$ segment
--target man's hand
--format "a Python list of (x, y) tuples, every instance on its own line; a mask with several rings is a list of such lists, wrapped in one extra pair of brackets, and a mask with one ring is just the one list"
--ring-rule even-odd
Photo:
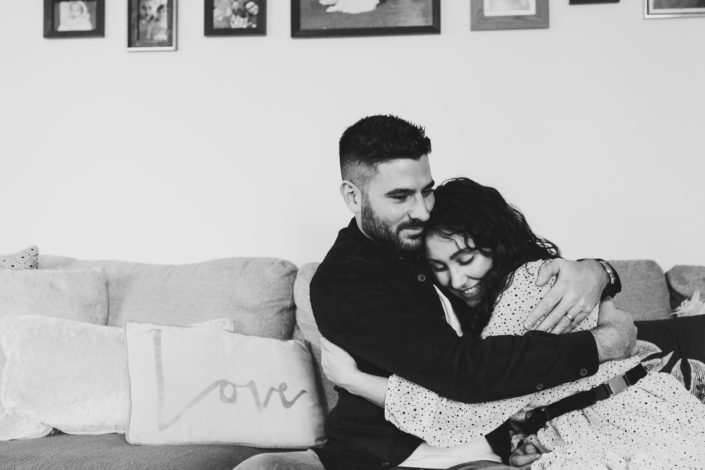
[(591, 331), (596, 341), (599, 357), (599, 362), (604, 362), (608, 360), (613, 360), (622, 359), (633, 356), (637, 352), (636, 339), (637, 328), (634, 324), (632, 315), (622, 310), (617, 309), (609, 297), (600, 303), (599, 318), (597, 327)]
[(509, 459), (509, 463), (514, 467), (527, 470), (530, 469), (532, 463), (539, 459), (542, 454), (532, 443), (523, 443), (512, 453)]
[(525, 328), (551, 332), (557, 334), (571, 331), (584, 320), (599, 302), (602, 292), (609, 282), (609, 278), (600, 264), (595, 260), (571, 261), (558, 258), (546, 262), (541, 269), (537, 279), (537, 286), (544, 286), (552, 277), (557, 276), (556, 283), (531, 313), (525, 323)]

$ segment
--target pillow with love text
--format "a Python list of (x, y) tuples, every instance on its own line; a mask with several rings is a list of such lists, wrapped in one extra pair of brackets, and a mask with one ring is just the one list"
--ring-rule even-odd
[(285, 341), (232, 333), (216, 326), (165, 326), (128, 322), (125, 327), (130, 381), (131, 408), (127, 439), (132, 444), (228, 443), (271, 448), (309, 448), (324, 440), (322, 411), (311, 353), (307, 343), (294, 340)]

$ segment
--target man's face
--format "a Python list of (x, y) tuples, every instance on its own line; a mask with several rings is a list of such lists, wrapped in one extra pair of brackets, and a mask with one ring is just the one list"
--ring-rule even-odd
[(140, 18), (144, 20), (154, 16), (154, 3), (150, 0), (142, 0), (140, 4)]
[(418, 250), (423, 242), (423, 229), (434, 203), (433, 188), (434, 184), (431, 174), (427, 155), (417, 160), (409, 159), (396, 159), (378, 165), (376, 172), (369, 180), (365, 188), (361, 188), (362, 196), (360, 219), (362, 231), (370, 238), (382, 244), (403, 252), (412, 252)]

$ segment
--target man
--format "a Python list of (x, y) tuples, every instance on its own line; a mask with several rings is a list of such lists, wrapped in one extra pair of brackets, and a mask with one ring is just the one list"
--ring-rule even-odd
[[(423, 241), (423, 227), (433, 207), (433, 185), (428, 159), (432, 146), (421, 128), (394, 116), (374, 116), (363, 119), (346, 130), (340, 140), (341, 194), (355, 218), (342, 231), (318, 269), (310, 285), (312, 307), (321, 334), (353, 355), (361, 371), (384, 376), (397, 374), (451, 399), (468, 402), (481, 402), (526, 394), (594, 374), (600, 362), (627, 357), (633, 352), (636, 330), (629, 314), (614, 309), (601, 312), (599, 326), (593, 331), (557, 335), (544, 332), (561, 333), (584, 318), (598, 302), (603, 291), (611, 296), (619, 290), (619, 280), (610, 267), (593, 260), (574, 262), (555, 259), (545, 271), (544, 282), (557, 273), (558, 280), (531, 317), (538, 331), (515, 337), (492, 337), (484, 340), (468, 335), (458, 337), (446, 321), (441, 302), (432, 283), (432, 277), (417, 255)], [(338, 401), (326, 421), (327, 444), (316, 451), (320, 463), (311, 452), (285, 455), (261, 455), (237, 468), (322, 468), (339, 470), (392, 468), (445, 468), (474, 461), (468, 468), (498, 468), (499, 456), (506, 460), (509, 453), (508, 431), (506, 425), (468, 445), (450, 449), (434, 449), (416, 437), (400, 431), (384, 419), (384, 410), (340, 388)], [(510, 460), (515, 465), (528, 465), (538, 457), (529, 449), (519, 449)]]

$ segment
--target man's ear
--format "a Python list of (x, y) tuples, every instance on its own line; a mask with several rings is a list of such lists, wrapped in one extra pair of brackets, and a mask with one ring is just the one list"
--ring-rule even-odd
[(354, 214), (359, 214), (361, 210), (362, 200), (362, 194), (359, 188), (355, 184), (348, 180), (344, 180), (341, 184), (340, 188), (340, 192), (343, 198), (345, 203), (349, 209)]

